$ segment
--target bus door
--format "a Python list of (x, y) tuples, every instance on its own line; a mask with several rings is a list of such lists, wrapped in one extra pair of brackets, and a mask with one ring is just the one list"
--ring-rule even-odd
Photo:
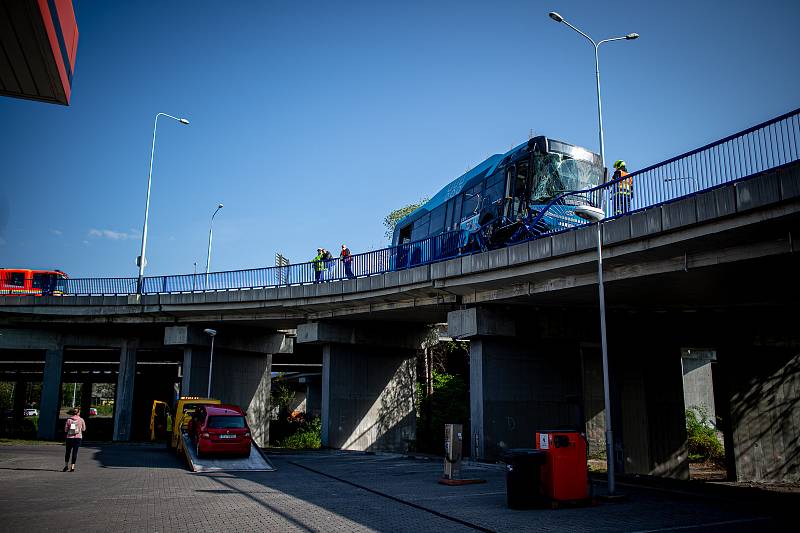
[(529, 160), (521, 160), (515, 165), (509, 168), (507, 174), (505, 211), (504, 214), (507, 219), (511, 221), (518, 220), (525, 217), (527, 213), (527, 207), (529, 195)]

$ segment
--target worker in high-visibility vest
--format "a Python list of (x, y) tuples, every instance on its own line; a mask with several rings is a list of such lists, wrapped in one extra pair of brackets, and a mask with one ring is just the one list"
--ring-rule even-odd
[(615, 171), (612, 177), (612, 181), (618, 182), (613, 186), (614, 210), (614, 214), (622, 214), (630, 210), (633, 190), (632, 178), (627, 171), (626, 164), (624, 160), (617, 160), (614, 164)]

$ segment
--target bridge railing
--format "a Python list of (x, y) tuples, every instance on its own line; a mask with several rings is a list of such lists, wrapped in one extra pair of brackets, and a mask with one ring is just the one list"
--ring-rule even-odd
[[(519, 242), (573, 229), (587, 223), (574, 214), (575, 205), (590, 204), (604, 209), (607, 219), (672, 201), (729, 183), (751, 177), (767, 170), (800, 160), (800, 108), (715, 142), (630, 174), (626, 179), (613, 181), (585, 191), (573, 191), (558, 195), (528, 222), (529, 232)], [(351, 256), (349, 266), (338, 258), (316, 265), (313, 261), (286, 266), (197, 274), (145, 277), (142, 290), (144, 294), (247, 289), (304, 284), (380, 274), (432, 263), (484, 249), (486, 245), (470, 246), (468, 231), (457, 230), (420, 240)], [(58, 292), (69, 295), (126, 294), (137, 293), (137, 278), (70, 278), (59, 282)]]

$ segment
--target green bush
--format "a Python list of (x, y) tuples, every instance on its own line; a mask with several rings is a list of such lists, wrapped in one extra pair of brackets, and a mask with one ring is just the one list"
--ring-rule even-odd
[(425, 397), (424, 384), (417, 383), (416, 398), (418, 419), (417, 428), (417, 451), (429, 453), (443, 454), (444, 426), (449, 423), (456, 423), (465, 424), (468, 420), (469, 416), (467, 404), (467, 385), (463, 378), (457, 375), (439, 372), (435, 369), (431, 373), (433, 389), (433, 394)]
[(716, 429), (710, 425), (707, 413), (703, 408), (697, 407), (692, 407), (685, 410), (687, 435), (688, 441), (689, 460), (693, 462), (699, 462), (710, 461), (720, 464), (724, 464), (724, 448), (722, 444), (718, 439)]
[(319, 449), (321, 446), (321, 420), (318, 416), (305, 422), (298, 428), (296, 432), (279, 442), (277, 446), (294, 449)]

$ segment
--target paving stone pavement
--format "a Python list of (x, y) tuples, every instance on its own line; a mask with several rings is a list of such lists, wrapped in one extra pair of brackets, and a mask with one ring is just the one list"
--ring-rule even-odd
[(62, 446), (30, 446), (0, 447), (0, 531), (196, 531), (359, 531), (424, 532), (455, 531), (765, 531), (781, 529), (781, 522), (769, 513), (730, 502), (704, 499), (634, 487), (623, 487), (628, 496), (623, 502), (583, 508), (517, 511), (506, 508), (504, 472), (498, 468), (473, 465), (464, 469), (464, 476), (487, 479), (485, 484), (450, 487), (435, 483), (442, 472), (440, 462), (392, 455), (339, 452), (318, 452), (270, 455), (278, 471), (199, 474), (188, 472), (179, 458), (162, 448), (146, 446), (92, 445), (81, 448), (76, 473), (61, 473)]

